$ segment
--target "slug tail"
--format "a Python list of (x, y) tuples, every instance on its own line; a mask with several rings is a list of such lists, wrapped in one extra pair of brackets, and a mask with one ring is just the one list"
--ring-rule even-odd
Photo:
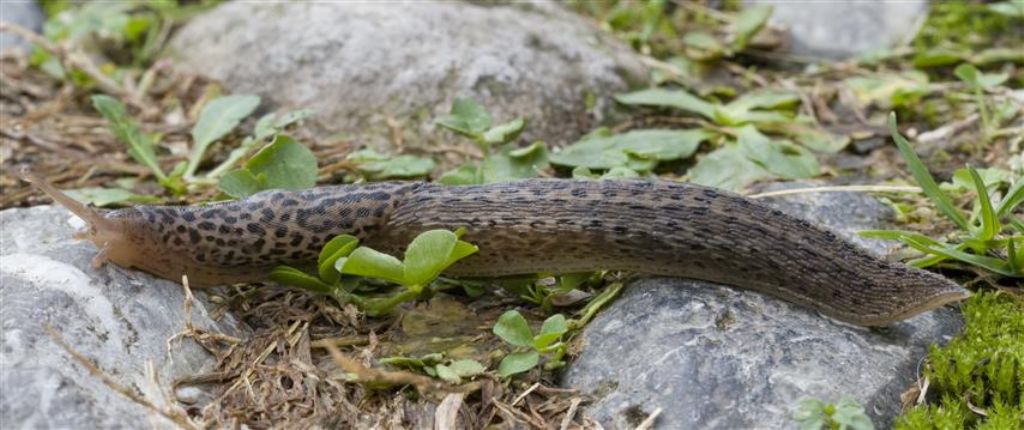
[(21, 178), (35, 187), (53, 199), (53, 200), (84, 220), (93, 230), (108, 229), (112, 229), (111, 222), (94, 209), (76, 200), (55, 187), (49, 182), (27, 168), (23, 168), (19, 173)]

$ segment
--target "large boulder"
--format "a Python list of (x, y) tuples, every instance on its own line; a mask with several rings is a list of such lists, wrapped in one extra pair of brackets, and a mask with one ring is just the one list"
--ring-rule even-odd
[[(27, 209), (11, 209), (0, 212), (0, 309), (2, 336), (0, 340), (0, 421), (4, 428), (148, 428), (164, 420), (111, 389), (63, 350), (47, 332), (49, 327), (74, 350), (92, 361), (113, 380), (150, 400), (159, 407), (164, 405), (169, 380), (199, 373), (203, 367), (212, 365), (213, 357), (192, 341), (174, 341), (170, 352), (168, 340), (185, 328), (184, 293), (181, 285), (110, 265), (97, 269), (91, 268), (91, 260), (96, 251), (91, 244), (72, 240), (69, 212), (59, 207), (41, 206)], [(197, 300), (192, 311), (195, 327), (226, 333), (239, 333), (230, 315), (219, 322), (212, 322), (202, 301)], [(162, 385), (157, 387), (145, 373), (146, 362), (152, 362)]]
[(500, 122), (524, 116), (530, 120), (526, 138), (539, 138), (558, 145), (575, 139), (607, 116), (612, 105), (609, 95), (645, 81), (647, 73), (638, 55), (581, 17), (551, 2), (485, 4), (472, 2), (229, 2), (191, 21), (173, 39), (171, 52), (183, 68), (220, 80), (234, 93), (256, 93), (276, 107), (313, 108), (318, 114), (311, 123), (322, 130), (370, 144), (384, 144), (394, 130), (401, 130), (407, 143), (435, 139), (433, 119), (446, 113), (455, 97), (471, 97), (483, 103)]
[[(930, 343), (945, 343), (963, 327), (958, 310), (943, 308), (882, 329), (867, 329), (837, 322), (807, 309), (757, 293), (696, 281), (662, 278), (636, 281), (583, 331), (583, 352), (564, 375), (563, 385), (582, 389), (598, 399), (585, 413), (610, 428), (632, 428), (660, 408), (657, 428), (676, 429), (796, 428), (792, 415), (802, 399), (812, 397), (833, 402), (847, 395), (859, 401), (879, 428), (889, 427), (900, 409), (900, 393), (917, 379), (918, 366)], [(850, 193), (819, 193), (773, 198), (768, 203), (791, 214), (815, 221), (881, 255), (886, 245), (854, 237), (857, 230), (877, 227), (889, 210), (870, 196)]]

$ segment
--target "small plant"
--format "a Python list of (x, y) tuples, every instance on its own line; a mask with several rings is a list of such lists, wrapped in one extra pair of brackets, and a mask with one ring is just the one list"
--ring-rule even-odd
[(950, 260), (978, 267), (1008, 277), (1024, 277), (1024, 222), (1015, 215), (1024, 200), (1024, 179), (1018, 178), (1007, 190), (1003, 197), (996, 202), (991, 194), (990, 185), (986, 183), (975, 168), (967, 168), (976, 195), (971, 212), (964, 213), (953, 204), (953, 199), (940, 188), (905, 138), (898, 132), (895, 114), (891, 114), (889, 123), (892, 136), (916, 181), (926, 195), (946, 217), (960, 229), (955, 236), (956, 243), (947, 243), (916, 233), (900, 231), (867, 231), (860, 233), (866, 237), (900, 241), (925, 255), (908, 263), (918, 267), (927, 267)]
[(544, 365), (544, 370), (552, 370), (564, 366), (563, 358), (566, 351), (566, 344), (561, 341), (562, 337), (569, 329), (569, 325), (565, 317), (560, 314), (553, 315), (544, 321), (539, 333), (534, 334), (527, 321), (518, 311), (510, 310), (500, 316), (493, 329), (494, 334), (515, 348), (514, 352), (508, 354), (499, 364), (498, 373), (503, 377), (507, 377), (530, 370), (538, 365), (542, 355), (549, 355), (548, 361)]
[(450, 114), (437, 119), (436, 123), (461, 135), (470, 138), (483, 154), (482, 163), (464, 165), (442, 175), (438, 182), (450, 185), (463, 185), (499, 182), (537, 176), (537, 171), (547, 165), (547, 149), (543, 142), (536, 142), (524, 148), (517, 148), (510, 144), (522, 133), (526, 126), (526, 121), (521, 118), (492, 127), (492, 118), (485, 108), (474, 100), (459, 98), (453, 104)]
[[(615, 100), (627, 105), (648, 106), (681, 110), (703, 117), (700, 128), (681, 130), (643, 129), (615, 135), (604, 129), (598, 129), (561, 151), (549, 156), (553, 164), (579, 169), (584, 168), (609, 172), (618, 170), (614, 177), (647, 176), (661, 163), (692, 158), (703, 142), (712, 142), (717, 148), (701, 158), (687, 173), (689, 180), (700, 184), (736, 190), (762, 178), (776, 177), (789, 179), (812, 177), (820, 173), (819, 163), (811, 150), (830, 153), (842, 149), (849, 140), (832, 136), (817, 128), (810, 121), (795, 116), (794, 107), (801, 101), (796, 93), (785, 91), (758, 91), (741, 96), (726, 104), (706, 101), (683, 90), (654, 88), (618, 95)], [(781, 134), (794, 140), (770, 138), (765, 133)], [(580, 176), (589, 176), (586, 171), (580, 171)]]
[[(419, 297), (445, 269), (456, 262), (477, 252), (478, 247), (458, 239), (465, 231), (461, 229), (454, 232), (443, 230), (433, 230), (422, 233), (409, 244), (402, 260), (365, 246), (359, 246), (359, 239), (350, 235), (341, 235), (334, 238), (323, 247), (318, 259), (318, 276), (310, 275), (296, 268), (288, 266), (278, 266), (271, 272), (271, 279), (281, 283), (299, 287), (316, 292), (330, 295), (342, 303), (353, 303), (372, 317), (391, 312), (397, 305)], [(342, 275), (349, 275), (385, 281), (402, 287), (402, 291), (392, 296), (384, 298), (367, 298), (355, 292), (360, 285), (346, 282)]]
[(444, 354), (438, 353), (431, 353), (418, 358), (404, 357), (390, 357), (381, 359), (380, 363), (402, 368), (417, 370), (430, 376), (444, 380), (453, 384), (460, 384), (464, 378), (470, 378), (483, 374), (487, 370), (480, 362), (470, 359), (464, 359), (454, 360), (445, 358)]
[(993, 116), (998, 110), (991, 99), (984, 95), (985, 90), (999, 86), (1008, 80), (1010, 75), (1006, 73), (996, 74), (990, 74), (982, 73), (972, 64), (965, 63), (958, 66), (954, 71), (955, 75), (965, 83), (971, 91), (981, 119), (983, 142), (987, 144), (999, 127), (998, 118)]
[(794, 415), (794, 419), (799, 422), (799, 430), (873, 430), (874, 427), (870, 419), (865, 413), (865, 409), (852, 398), (843, 398), (837, 403), (826, 403), (814, 398), (809, 398), (801, 401), (798, 409)]
[[(274, 188), (298, 189), (309, 188), (315, 184), (317, 169), (316, 159), (310, 150), (290, 137), (278, 134), (287, 127), (309, 116), (311, 111), (294, 111), (281, 115), (269, 114), (257, 120), (254, 135), (246, 138), (238, 148), (234, 149), (224, 161), (201, 177), (196, 175), (198, 167), (211, 145), (232, 131), (256, 109), (261, 99), (255, 96), (226, 96), (212, 100), (205, 106), (191, 132), (193, 146), (187, 161), (178, 164), (168, 173), (160, 167), (156, 157), (156, 147), (162, 136), (142, 132), (137, 122), (128, 115), (124, 104), (108, 95), (97, 95), (92, 98), (93, 106), (108, 121), (111, 134), (127, 145), (129, 155), (136, 161), (149, 169), (160, 184), (174, 196), (184, 195), (192, 187), (203, 187), (217, 184), (221, 190), (232, 197), (241, 198), (262, 190)], [(133, 200), (132, 195), (115, 190), (102, 193), (104, 203), (109, 204)], [(272, 142), (263, 148), (240, 169), (228, 171), (259, 145), (272, 138)], [(120, 200), (109, 198), (113, 196), (123, 196)]]

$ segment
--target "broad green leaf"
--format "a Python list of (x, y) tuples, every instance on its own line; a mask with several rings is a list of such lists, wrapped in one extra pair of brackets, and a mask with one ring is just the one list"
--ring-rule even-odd
[(331, 284), (337, 283), (340, 278), (340, 273), (335, 268), (335, 263), (341, 258), (349, 256), (359, 243), (359, 239), (351, 235), (346, 234), (333, 237), (322, 249), (318, 258), (318, 271), (320, 278)]
[(914, 67), (919, 68), (938, 67), (951, 65), (961, 62), (970, 56), (969, 52), (965, 52), (960, 50), (955, 50), (943, 47), (939, 47), (926, 51), (917, 53), (913, 60)]
[(686, 54), (695, 60), (709, 60), (719, 58), (726, 54), (727, 50), (725, 45), (711, 34), (700, 31), (695, 32), (690, 32), (684, 35), (683, 42), (687, 46)]
[(191, 133), (193, 140), (193, 147), (189, 157), (189, 163), (185, 173), (187, 177), (193, 176), (205, 152), (210, 144), (232, 131), (244, 118), (252, 114), (260, 103), (260, 97), (252, 95), (231, 95), (212, 100), (203, 109)]
[(243, 169), (238, 169), (227, 173), (220, 178), (218, 183), (218, 187), (221, 191), (230, 196), (239, 199), (244, 198), (261, 191), (261, 185), (259, 181), (250, 171)]
[(120, 101), (105, 95), (96, 95), (92, 97), (93, 106), (108, 121), (110, 130), (113, 135), (128, 146), (129, 155), (139, 163), (149, 168), (160, 181), (165, 181), (168, 179), (159, 166), (156, 157), (153, 143), (146, 135), (142, 133), (137, 123), (128, 117), (125, 107)]
[(445, 262), (442, 271), (456, 262), (473, 254), (478, 252), (479, 248), (477, 246), (467, 242), (459, 240), (456, 244), (448, 258)]
[(533, 340), (533, 333), (527, 321), (518, 311), (510, 310), (501, 315), (493, 328), (493, 333), (506, 342), (514, 346), (531, 347)]
[(854, 400), (850, 398), (843, 398), (836, 404), (835, 409), (832, 415), (832, 420), (846, 430), (875, 430), (873, 423), (866, 414), (864, 408)]
[(791, 91), (769, 90), (763, 90), (744, 94), (726, 105), (726, 107), (738, 111), (744, 111), (758, 109), (776, 109), (797, 104), (801, 101), (798, 94)]
[(737, 51), (743, 50), (747, 44), (764, 26), (773, 13), (773, 7), (768, 5), (759, 5), (745, 8), (737, 15), (733, 25), (732, 32), (734, 38), (732, 44), (733, 49)]
[(266, 139), (283, 130), (290, 125), (303, 120), (312, 116), (316, 112), (310, 109), (303, 109), (280, 113), (272, 113), (262, 116), (257, 122), (254, 127), (253, 137), (258, 140)]
[(617, 166), (610, 169), (599, 177), (598, 179), (618, 179), (639, 178), (641, 175), (636, 171), (627, 167)]
[(498, 369), (498, 374), (502, 377), (508, 377), (520, 373), (525, 372), (535, 367), (539, 362), (540, 356), (538, 351), (532, 351), (514, 353), (508, 354), (500, 363)]
[(1004, 73), (996, 74), (988, 74), (980, 72), (973, 64), (965, 63), (960, 65), (954, 70), (954, 74), (964, 82), (968, 84), (971, 88), (990, 88), (1000, 85), (1009, 79), (1009, 74)]
[(910, 170), (919, 186), (923, 189), (924, 193), (931, 199), (942, 212), (964, 231), (969, 231), (969, 224), (959, 211), (953, 205), (949, 197), (941, 191), (931, 175), (907, 140), (898, 132), (896, 115), (894, 111), (889, 118), (889, 124), (890, 132), (899, 150), (906, 161), (908, 169)]
[(455, 371), (450, 369), (447, 365), (439, 364), (433, 367), (437, 373), (437, 377), (448, 382), (453, 384), (457, 384), (461, 383), (461, 378)]
[(565, 317), (561, 314), (556, 314), (546, 319), (542, 325), (539, 333), (533, 338), (533, 345), (535, 349), (542, 350), (550, 345), (557, 340), (568, 331), (568, 325)]
[(481, 179), (478, 174), (478, 166), (471, 164), (465, 164), (442, 174), (438, 181), (439, 182), (445, 185), (473, 185), (482, 183)]
[(776, 133), (789, 136), (799, 144), (813, 151), (831, 154), (837, 153), (846, 147), (850, 142), (850, 137), (843, 135), (834, 135), (821, 129), (816, 127), (812, 122), (804, 122), (801, 116), (795, 120), (779, 122), (758, 123), (757, 128), (762, 131)]
[(316, 157), (308, 148), (286, 135), (278, 135), (273, 142), (262, 149), (245, 163), (245, 169), (251, 172), (260, 182), (261, 190), (272, 189), (306, 189), (315, 185), (318, 172)]
[[(353, 275), (373, 278), (385, 280), (399, 284), (405, 285), (404, 270), (403, 263), (393, 256), (363, 246), (356, 249), (344, 260), (344, 264), (337, 268), (343, 274)], [(343, 261), (339, 258), (338, 262)]]
[(735, 144), (729, 144), (712, 152), (699, 159), (696, 165), (687, 172), (690, 182), (734, 191), (739, 190), (753, 182), (772, 176), (770, 172), (748, 158), (744, 151)]
[(269, 276), (271, 280), (279, 283), (303, 288), (318, 293), (330, 293), (334, 291), (333, 287), (322, 282), (322, 281), (299, 270), (288, 266), (276, 266), (271, 272)]
[(799, 424), (799, 430), (819, 430), (827, 428), (826, 423), (826, 417), (824, 413), (825, 404), (820, 400), (812, 398), (808, 398), (801, 401), (793, 417)]
[(423, 233), (416, 237), (407, 247), (404, 258), (404, 279), (410, 285), (425, 285), (432, 281), (442, 272), (449, 257), (452, 253), (458, 240), (453, 232), (446, 230), (432, 230)]
[(816, 158), (806, 149), (785, 141), (772, 140), (760, 133), (752, 126), (748, 125), (740, 129), (738, 135), (738, 146), (746, 155), (750, 159), (777, 176), (788, 179), (804, 178), (816, 176), (820, 173), (820, 168)]
[(505, 144), (517, 138), (525, 128), (527, 122), (523, 119), (519, 118), (510, 122), (498, 125), (486, 131), (483, 135), (483, 140), (488, 143), (495, 145)]
[(714, 119), (714, 105), (699, 98), (683, 90), (672, 90), (656, 88), (652, 88), (624, 94), (616, 95), (615, 99), (621, 103), (629, 105), (639, 105), (675, 108), (699, 114), (709, 119)]
[(490, 158), (484, 162), (483, 178), (485, 183), (505, 182), (518, 179), (537, 177), (538, 171), (548, 166), (548, 153), (544, 142), (536, 142), (526, 147), (516, 148), (506, 144), (499, 152), (492, 154)]
[(454, 360), (448, 367), (457, 375), (461, 377), (470, 377), (479, 375), (485, 373), (486, 369), (479, 361), (469, 359)]
[[(996, 168), (982, 168), (975, 170), (982, 179), (987, 188), (991, 191), (997, 188), (1003, 183), (1009, 184), (1013, 178), (1013, 174), (1009, 171)], [(939, 184), (941, 190), (954, 190), (959, 191), (974, 190), (975, 185), (969, 168), (960, 168), (955, 171), (952, 177), (952, 181), (948, 183), (943, 183)]]
[(374, 179), (407, 178), (411, 178), (427, 176), (433, 171), (436, 166), (433, 160), (412, 155), (401, 155), (396, 157), (392, 157), (385, 160), (363, 163), (359, 164), (358, 168), (361, 172)]
[(449, 115), (442, 116), (436, 120), (437, 124), (463, 135), (470, 137), (478, 137), (491, 126), (492, 120), (489, 114), (484, 107), (472, 99), (456, 98), (453, 104)]
[(548, 157), (553, 164), (605, 170), (617, 167), (627, 167), (633, 170), (646, 171), (653, 169), (658, 162), (689, 158), (696, 152), (701, 142), (711, 137), (710, 133), (700, 129), (693, 130), (636, 130), (617, 135), (588, 137)]
[(89, 187), (70, 190), (65, 190), (66, 194), (74, 199), (84, 203), (89, 203), (99, 207), (122, 203), (150, 203), (159, 202), (159, 198), (152, 196), (136, 194), (129, 190), (122, 188), (112, 188)]
[(981, 232), (981, 240), (989, 240), (993, 238), (998, 234), (1001, 227), (995, 211), (992, 206), (986, 186), (984, 182), (978, 173), (972, 166), (968, 168), (974, 183), (974, 187), (978, 195), (980, 206)]

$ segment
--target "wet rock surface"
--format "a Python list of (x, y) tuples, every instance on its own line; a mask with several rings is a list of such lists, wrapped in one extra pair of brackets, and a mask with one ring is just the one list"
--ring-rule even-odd
[(373, 3), (369, 2), (230, 2), (188, 23), (171, 43), (182, 67), (222, 81), (233, 93), (259, 93), (275, 107), (312, 108), (318, 112), (311, 125), (361, 143), (382, 144), (396, 134), (412, 144), (436, 138), (432, 120), (446, 113), (455, 97), (472, 97), (486, 106), (498, 122), (521, 116), (528, 117), (527, 139), (542, 139), (554, 144), (571, 142), (608, 116), (613, 105), (610, 95), (640, 84), (648, 76), (639, 56), (592, 24), (552, 2), (483, 4), (474, 2)]
[[(946, 307), (882, 329), (866, 329), (838, 322), (810, 310), (756, 293), (703, 282), (666, 278), (650, 278), (636, 281), (583, 331), (584, 350), (563, 376), (563, 385), (575, 387), (600, 399), (585, 412), (609, 428), (632, 428), (656, 410), (661, 409), (656, 428), (674, 429), (701, 428), (795, 428), (792, 416), (801, 399), (809, 397), (835, 401), (846, 395), (858, 400), (878, 427), (887, 428), (899, 412), (899, 394), (916, 380), (919, 363), (931, 343), (947, 341), (963, 327), (958, 311)], [(816, 193), (765, 199), (772, 206), (823, 225), (881, 255), (886, 245), (854, 237), (858, 230), (877, 227), (887, 214), (887, 208), (870, 196), (854, 193)]]
[[(109, 265), (94, 270), (90, 262), (96, 252), (91, 243), (72, 240), (73, 228), (67, 223), (72, 215), (61, 207), (40, 206), (26, 209), (11, 209), (0, 212), (0, 323), (3, 329), (0, 344), (0, 420), (5, 428), (144, 428), (167, 423), (108, 387), (60, 348), (46, 331), (49, 326), (72, 348), (89, 359), (116, 381), (161, 406), (165, 398), (163, 391), (176, 378), (197, 373), (206, 365), (212, 364), (212, 357), (191, 341), (174, 341), (168, 353), (168, 340), (184, 328), (184, 291), (180, 285)], [(196, 300), (193, 309), (193, 321), (196, 326), (231, 334), (239, 333), (232, 319), (227, 317), (218, 323), (211, 320), (202, 301)], [(145, 374), (146, 362), (152, 362), (163, 387), (156, 387)]]
[(852, 0), (810, 1), (776, 0), (743, 0), (746, 5), (764, 4), (774, 6), (774, 12), (769, 22), (773, 25), (787, 28), (790, 38), (789, 52), (796, 55), (816, 59), (846, 59), (874, 51), (893, 47), (914, 37), (927, 15), (928, 0), (897, 0), (865, 1)]

